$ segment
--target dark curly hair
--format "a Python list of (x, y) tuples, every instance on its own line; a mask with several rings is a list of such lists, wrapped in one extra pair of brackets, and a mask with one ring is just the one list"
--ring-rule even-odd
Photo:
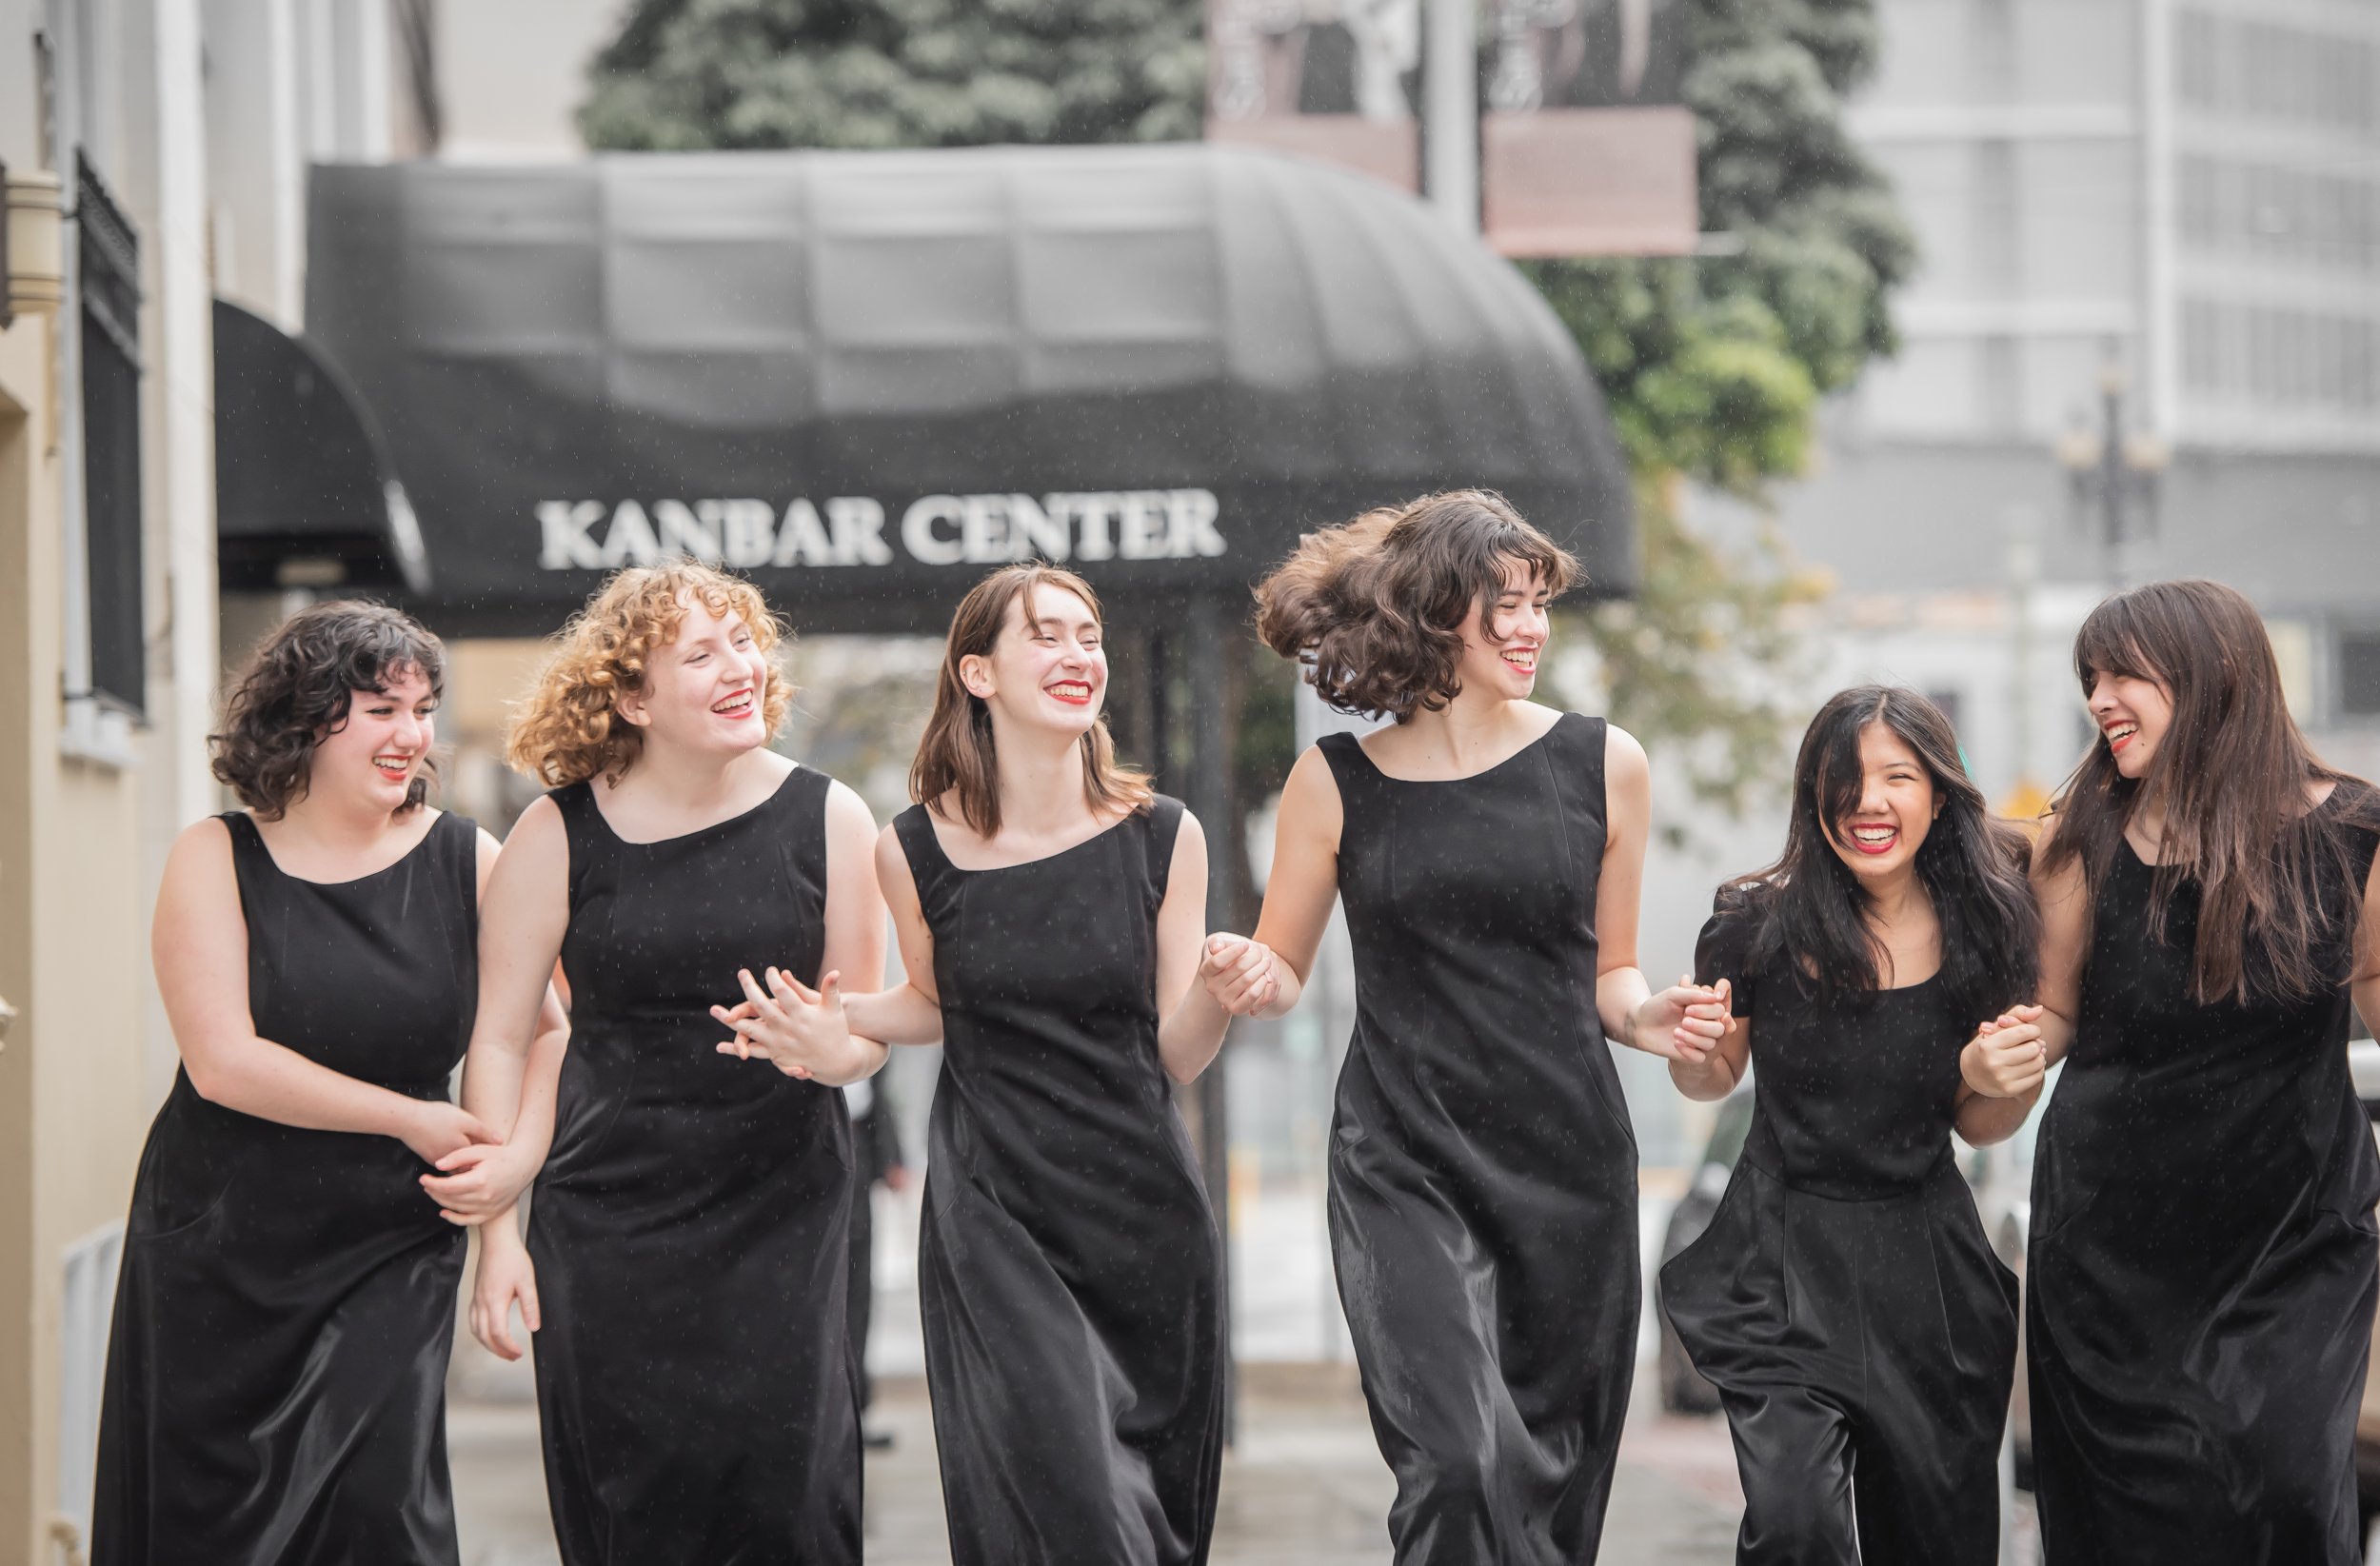
[(1299, 661), (1324, 703), (1342, 712), (1407, 721), (1417, 710), (1439, 710), (1459, 692), (1460, 627), (1474, 605), (1490, 606), (1502, 591), (1504, 572), (1515, 563), (1528, 567), (1557, 596), (1580, 575), (1576, 559), (1489, 490), (1464, 489), (1434, 494), (1304, 536), (1291, 557), (1256, 587), (1258, 636), (1278, 654)]
[[(439, 639), (406, 613), (369, 601), (338, 601), (314, 605), (289, 618), (261, 644), (226, 703), (221, 730), (208, 736), (213, 775), (232, 789), (244, 804), (266, 820), (276, 820), (307, 792), (314, 750), (325, 736), (346, 724), (356, 690), (386, 691), (387, 680), (407, 669), (418, 670), (436, 696), (443, 694), (444, 650)], [(409, 811), (422, 803), (435, 766), (426, 756), (401, 809)]]

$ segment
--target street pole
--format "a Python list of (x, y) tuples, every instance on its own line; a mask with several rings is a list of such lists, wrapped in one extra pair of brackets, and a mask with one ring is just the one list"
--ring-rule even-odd
[(1424, 189), (1428, 199), (1461, 233), (1477, 235), (1480, 228), (1478, 119), (1477, 97), (1478, 56), (1474, 0), (1422, 0), (1426, 7), (1423, 70)]

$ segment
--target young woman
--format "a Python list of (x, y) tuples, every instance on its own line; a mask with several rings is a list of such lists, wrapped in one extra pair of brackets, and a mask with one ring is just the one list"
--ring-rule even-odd
[(2038, 919), (2026, 879), (2027, 839), (1988, 817), (1944, 715), (1914, 691), (1869, 685), (1838, 693), (1815, 716), (1799, 749), (1785, 854), (1773, 867), (1722, 886), (1697, 948), (1697, 977), (1724, 999), (1689, 1008), (1671, 1077), (1693, 1099), (1723, 1098), (1757, 1061), (1758, 1090), (1750, 1136), (1710, 1229), (1662, 1270), (1662, 1302), (1698, 1369), (1718, 1387), (1735, 1442), (1746, 1503), (1736, 1557), (1743, 1566), (1992, 1566), (1999, 1553), (1996, 1463), (2015, 1359), (2017, 1281), (1992, 1252), (1950, 1144), (1954, 1128), (1973, 1145), (2003, 1140), (2022, 1123), (2024, 1103), (1980, 1096), (1960, 1080), (1960, 1059), (1984, 1022), (2003, 1050), (2038, 1040), (2033, 992)]
[[(844, 1351), (844, 1274), (852, 1148), (839, 1086), (882, 1063), (883, 1047), (846, 1038), (801, 1080), (718, 1059), (709, 1001), (771, 966), (815, 981), (826, 967), (863, 975), (882, 967), (883, 913), (871, 862), (874, 823), (855, 793), (766, 749), (792, 696), (771, 655), (781, 630), (748, 584), (684, 562), (620, 572), (560, 637), (509, 737), (512, 764), (557, 786), (522, 815), (489, 886), (479, 1015), (466, 1063), (465, 1103), (490, 1124), (514, 1125), (505, 1150), (427, 1183), (446, 1209), (486, 1222), (473, 1329), (497, 1353), (517, 1358), (508, 1318), (516, 1299), (538, 1340), (536, 1360), (550, 1505), (566, 1566), (859, 1560), (861, 1453), (852, 1369)], [(554, 1095), (550, 1050), (528, 1066), (533, 1004), (559, 955), (572, 996), (571, 1030)], [(525, 1251), (509, 1207), (542, 1159)]]
[(2380, 1164), (2345, 1061), (2350, 995), (2367, 1018), (2380, 1016), (2380, 801), (2370, 786), (2316, 762), (2289, 714), (2270, 643), (2254, 607), (2228, 586), (2195, 581), (2154, 584), (2109, 599), (2086, 621), (2075, 644), (2075, 666), (2100, 737), (2056, 802), (2033, 869), (2044, 916), (2041, 1040), (1970, 1053), (1966, 1079), (1981, 1092), (2031, 1098), (2050, 1061), (2067, 1062), (2039, 1134), (2029, 1265), (2027, 1337), (2039, 1517), (2049, 1563), (2247, 1566), (2359, 1561), (2353, 1435), (2374, 1314)]
[(1639, 1289), (1635, 1142), (1605, 1039), (1667, 1054), (1685, 1006), (1713, 996), (1685, 986), (1653, 998), (1635, 963), (1638, 889), (1648, 827), (1650, 784), (1642, 748), (1617, 728), (1528, 701), (1550, 629), (1546, 606), (1575, 575), (1573, 559), (1491, 494), (1458, 490), (1313, 534), (1259, 590), (1259, 633), (1278, 653), (1302, 661), (1318, 692), (1335, 707), (1396, 720), (1365, 740), (1332, 735), (1297, 762), (1279, 808), (1275, 860), (1256, 944), (1278, 993), (1255, 1007), (1269, 1017), (1295, 1005), (1337, 897), (1343, 898), (1357, 960), (1358, 1019), (1337, 1094), (1328, 1211), (1339, 1283), (1377, 1436), (1399, 1484), (1389, 1524), (1398, 1563), (1584, 1563), (1596, 1556), (1634, 1365)]
[(954, 1562), (965, 1566), (1098, 1561), (1184, 1566), (1205, 1561), (1217, 1497), (1224, 1372), (1219, 1235), (1168, 1082), (1193, 1080), (1219, 1047), (1229, 1015), (1197, 981), (1202, 973), (1226, 994), (1265, 993), (1259, 955), (1228, 937), (1201, 946), (1208, 862), (1197, 821), (1116, 763), (1101, 713), (1107, 678), (1099, 603), (1082, 580), (1043, 565), (1000, 569), (972, 589), (954, 616), (931, 720), (910, 778), (917, 803), (881, 838), (877, 866), (893, 910), (908, 981), (893, 990), (839, 1001), (796, 987), (718, 1016), (739, 1033), (723, 1050), (765, 1053), (791, 1070), (843, 1048), (845, 1029), (889, 1042), (944, 1042), (943, 1075), (934, 1100), (920, 1271), (927, 1365)]
[[(228, 701), (222, 731), (209, 737), (214, 772), (248, 806), (188, 827), (169, 854), (154, 919), (152, 960), (183, 1063), (144, 1151), (128, 1224), (103, 1400), (91, 1559), (103, 1566), (217, 1561), (425, 1566), (459, 1558), (444, 1439), (444, 1386), (465, 1238), (422, 1203), (414, 1182), (432, 1160), (493, 1134), (446, 1097), (473, 1019), (478, 898), (496, 845), (467, 821), (426, 805), (444, 660), (438, 641), (407, 616), (374, 604), (340, 602), (305, 609), (268, 637)], [(524, 1009), (523, 1031), (561, 1021), (533, 990)]]

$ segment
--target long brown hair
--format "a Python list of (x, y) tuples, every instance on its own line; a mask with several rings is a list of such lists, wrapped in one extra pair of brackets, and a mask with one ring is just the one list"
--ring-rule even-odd
[(2324, 818), (2346, 825), (2380, 826), (2380, 808), (2363, 784), (2316, 759), (2288, 710), (2275, 658), (2261, 618), (2247, 598), (2218, 582), (2189, 580), (2152, 584), (2107, 599), (2088, 617), (2075, 641), (2074, 668), (2087, 699), (2101, 674), (2152, 680), (2171, 697), (2172, 719), (2146, 779), (2126, 779), (2106, 744), (2094, 742), (2052, 805), (2056, 825), (2041, 859), (2045, 875), (2079, 862), (2093, 902), (2120, 849), (2127, 822), (2151, 798), (2164, 806), (2163, 836), (2151, 896), (2151, 926), (2162, 940), (2174, 889), (2187, 880), (2199, 885), (2202, 900), (2195, 938), (2192, 999), (2203, 1004), (2262, 992), (2301, 999), (2345, 977), (2321, 970), (2317, 954), (2342, 916), (2351, 928), (2360, 898), (2341, 916), (2322, 907), (2315, 872), (2327, 858), (2352, 882), (2352, 862), (2345, 832), (2324, 823), (2306, 804), (2308, 786), (2329, 782), (2346, 794)]
[(1557, 596), (1580, 575), (1577, 561), (1492, 491), (1466, 489), (1434, 494), (1305, 535), (1290, 557), (1256, 588), (1258, 635), (1273, 651), (1304, 664), (1306, 677), (1327, 704), (1344, 712), (1409, 720), (1417, 710), (1440, 710), (1459, 693), (1460, 627), (1475, 605), (1486, 608), (1502, 593), (1505, 570), (1516, 562), (1531, 570)]
[(779, 650), (789, 633), (748, 581), (695, 561), (683, 559), (660, 565), (622, 568), (605, 583), (583, 611), (551, 640), (530, 694), (514, 711), (506, 734), (506, 760), (515, 769), (554, 787), (603, 775), (616, 784), (643, 752), (643, 733), (617, 713), (618, 695), (642, 690), (653, 652), (674, 639), (690, 603), (701, 602), (713, 615), (742, 619), (770, 666), (761, 706), (764, 736), (773, 740), (787, 715), (795, 692)]
[[(995, 741), (988, 705), (966, 688), (960, 672), (963, 658), (991, 655), (1006, 625), (1009, 606), (1021, 602), (1029, 615), (1033, 591), (1044, 585), (1077, 595), (1103, 628), (1103, 610), (1089, 585), (1072, 571), (1030, 561), (999, 568), (976, 584), (955, 612), (938, 679), (935, 704), (910, 773), (911, 798), (935, 809), (946, 796), (954, 796), (962, 821), (984, 838), (996, 837), (1002, 822)], [(1145, 812), (1155, 797), (1147, 777), (1118, 763), (1103, 711), (1081, 740), (1084, 787), (1095, 811)]]

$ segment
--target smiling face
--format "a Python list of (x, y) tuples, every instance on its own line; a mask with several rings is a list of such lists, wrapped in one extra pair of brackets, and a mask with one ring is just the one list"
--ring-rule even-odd
[(618, 697), (618, 710), (626, 721), (639, 727), (645, 742), (704, 754), (730, 756), (761, 747), (768, 738), (764, 714), (771, 667), (751, 628), (734, 609), (715, 610), (692, 594), (681, 598), (683, 616), (671, 640), (653, 648), (641, 688)]
[(1941, 806), (1930, 771), (1911, 745), (1883, 722), (1871, 722), (1861, 730), (1859, 747), (1860, 782), (1856, 803), (1848, 815), (1827, 823), (1830, 845), (1863, 882), (1874, 886), (1909, 873)]
[(1058, 585), (1038, 583), (1011, 598), (999, 637), (988, 654), (972, 654), (961, 659), (959, 672), (966, 690), (1011, 723), (1081, 736), (1098, 722), (1109, 678), (1101, 626), (1097, 614), (1078, 594)]
[(2089, 709), (2120, 776), (2135, 782), (2149, 775), (2173, 719), (2173, 701), (2166, 685), (2147, 676), (2094, 671), (2090, 684)]
[(1475, 604), (1459, 629), (1464, 644), (1456, 674), (1463, 691), (1491, 692), (1507, 700), (1525, 700), (1534, 690), (1539, 660), (1550, 635), (1551, 586), (1527, 564), (1516, 561), (1505, 564), (1499, 594), (1490, 603)]
[(351, 800), (392, 814), (406, 805), (410, 787), (422, 772), (433, 745), (436, 695), (427, 677), (414, 664), (391, 665), (381, 679), (383, 688), (352, 690), (347, 717), (327, 732), (312, 752), (307, 795), (319, 801)]

